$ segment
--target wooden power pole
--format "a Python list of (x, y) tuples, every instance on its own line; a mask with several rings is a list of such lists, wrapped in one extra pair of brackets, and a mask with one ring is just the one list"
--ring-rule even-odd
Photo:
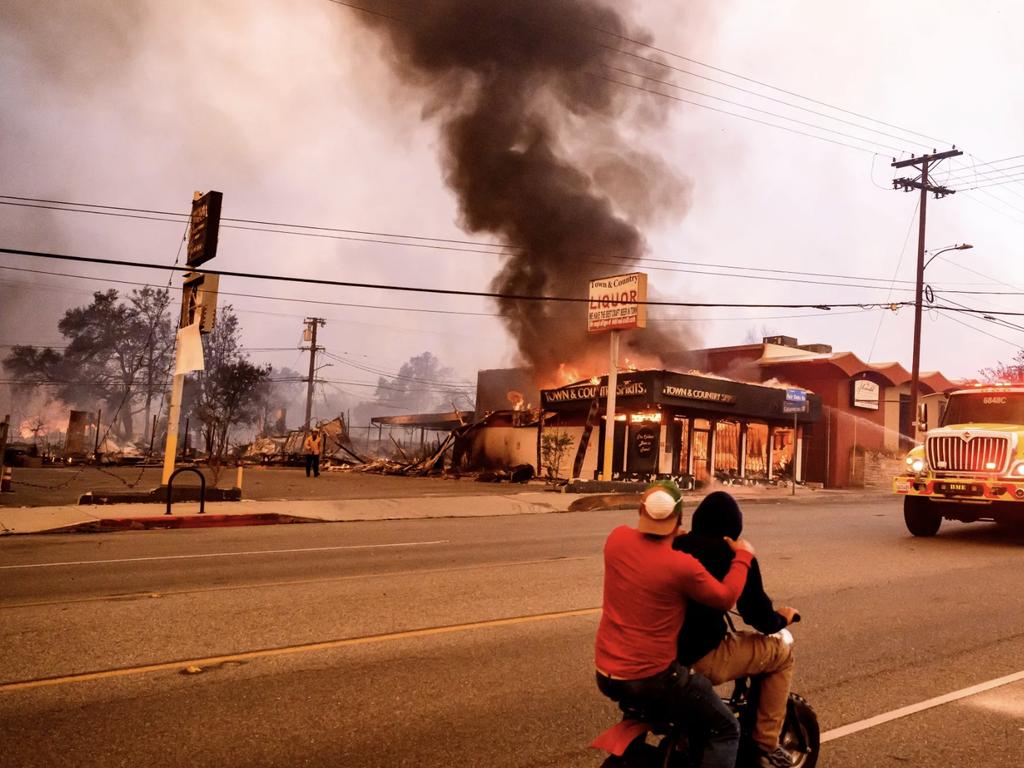
[(954, 146), (952, 150), (925, 155), (891, 163), (893, 168), (904, 168), (913, 167), (921, 171), (920, 176), (916, 178), (905, 177), (893, 179), (893, 187), (908, 192), (912, 189), (920, 189), (918, 253), (917, 257), (913, 348), (910, 399), (910, 406), (914, 427), (914, 439), (921, 426), (918, 412), (922, 303), (926, 226), (927, 196), (929, 192), (934, 193), (937, 199), (956, 192), (945, 186), (932, 184), (929, 175), (934, 166), (945, 159), (963, 155), (962, 151), (958, 150)]
[(306, 328), (304, 332), (304, 341), (311, 343), (309, 348), (310, 354), (307, 393), (304, 427), (304, 436), (308, 434), (310, 429), (314, 382), (315, 378), (317, 345), (317, 327), (325, 325), (325, 318), (305, 318)]

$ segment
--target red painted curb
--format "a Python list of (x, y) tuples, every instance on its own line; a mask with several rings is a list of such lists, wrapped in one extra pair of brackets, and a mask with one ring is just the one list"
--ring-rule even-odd
[(140, 517), (105, 518), (44, 531), (48, 533), (88, 532), (108, 532), (130, 530), (172, 529), (269, 525), (299, 523), (324, 522), (318, 519), (297, 517), (278, 513), (254, 513), (233, 515), (214, 514), (192, 515), (168, 515)]

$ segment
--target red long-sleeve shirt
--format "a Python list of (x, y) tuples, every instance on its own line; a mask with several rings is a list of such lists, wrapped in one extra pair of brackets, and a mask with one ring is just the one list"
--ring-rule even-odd
[(719, 582), (692, 556), (672, 549), (670, 539), (648, 536), (629, 526), (620, 526), (611, 532), (604, 546), (605, 577), (602, 613), (595, 645), (595, 664), (601, 672), (625, 679), (639, 679), (662, 672), (676, 659), (677, 639), (684, 620), (687, 598), (725, 611), (732, 607), (742, 591), (752, 557), (748, 552), (738, 551), (723, 581)]

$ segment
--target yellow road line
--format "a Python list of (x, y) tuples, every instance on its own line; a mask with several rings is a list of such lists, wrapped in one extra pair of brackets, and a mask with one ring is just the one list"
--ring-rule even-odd
[(175, 661), (56, 677), (0, 684), (0, 693), (12, 692), (68, 684), (86, 682), (186, 668), (191, 666), (200, 667), (334, 649), (377, 643), (434, 636), (475, 630), (518, 625), (558, 619), (599, 615), (601, 608), (586, 608), (565, 611), (531, 615), (412, 630), (257, 650), (219, 656)]
[(261, 550), (146, 556), (97, 560), (86, 560), (0, 565), (0, 570), (14, 570), (97, 565), (148, 562), (193, 559), (200, 559), (279, 554), (296, 554), (312, 552), (397, 548), (443, 544), (450, 543), (449, 539), (428, 541), (351, 545), (346, 545), (268, 550)]

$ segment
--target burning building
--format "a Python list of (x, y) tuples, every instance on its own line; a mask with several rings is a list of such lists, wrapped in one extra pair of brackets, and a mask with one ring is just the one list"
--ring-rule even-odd
[[(713, 481), (803, 479), (804, 435), (807, 426), (820, 418), (821, 401), (814, 393), (801, 389), (747, 383), (691, 371), (684, 373), (662, 370), (637, 370), (619, 374), (616, 392), (616, 405), (611, 478), (644, 480), (666, 475), (682, 478), (686, 483), (703, 484)], [(604, 476), (604, 444), (607, 427), (607, 376), (541, 391), (545, 431), (563, 432), (573, 438), (575, 460), (572, 475), (583, 478)], [(800, 413), (790, 413), (787, 404), (794, 398), (805, 405)]]

